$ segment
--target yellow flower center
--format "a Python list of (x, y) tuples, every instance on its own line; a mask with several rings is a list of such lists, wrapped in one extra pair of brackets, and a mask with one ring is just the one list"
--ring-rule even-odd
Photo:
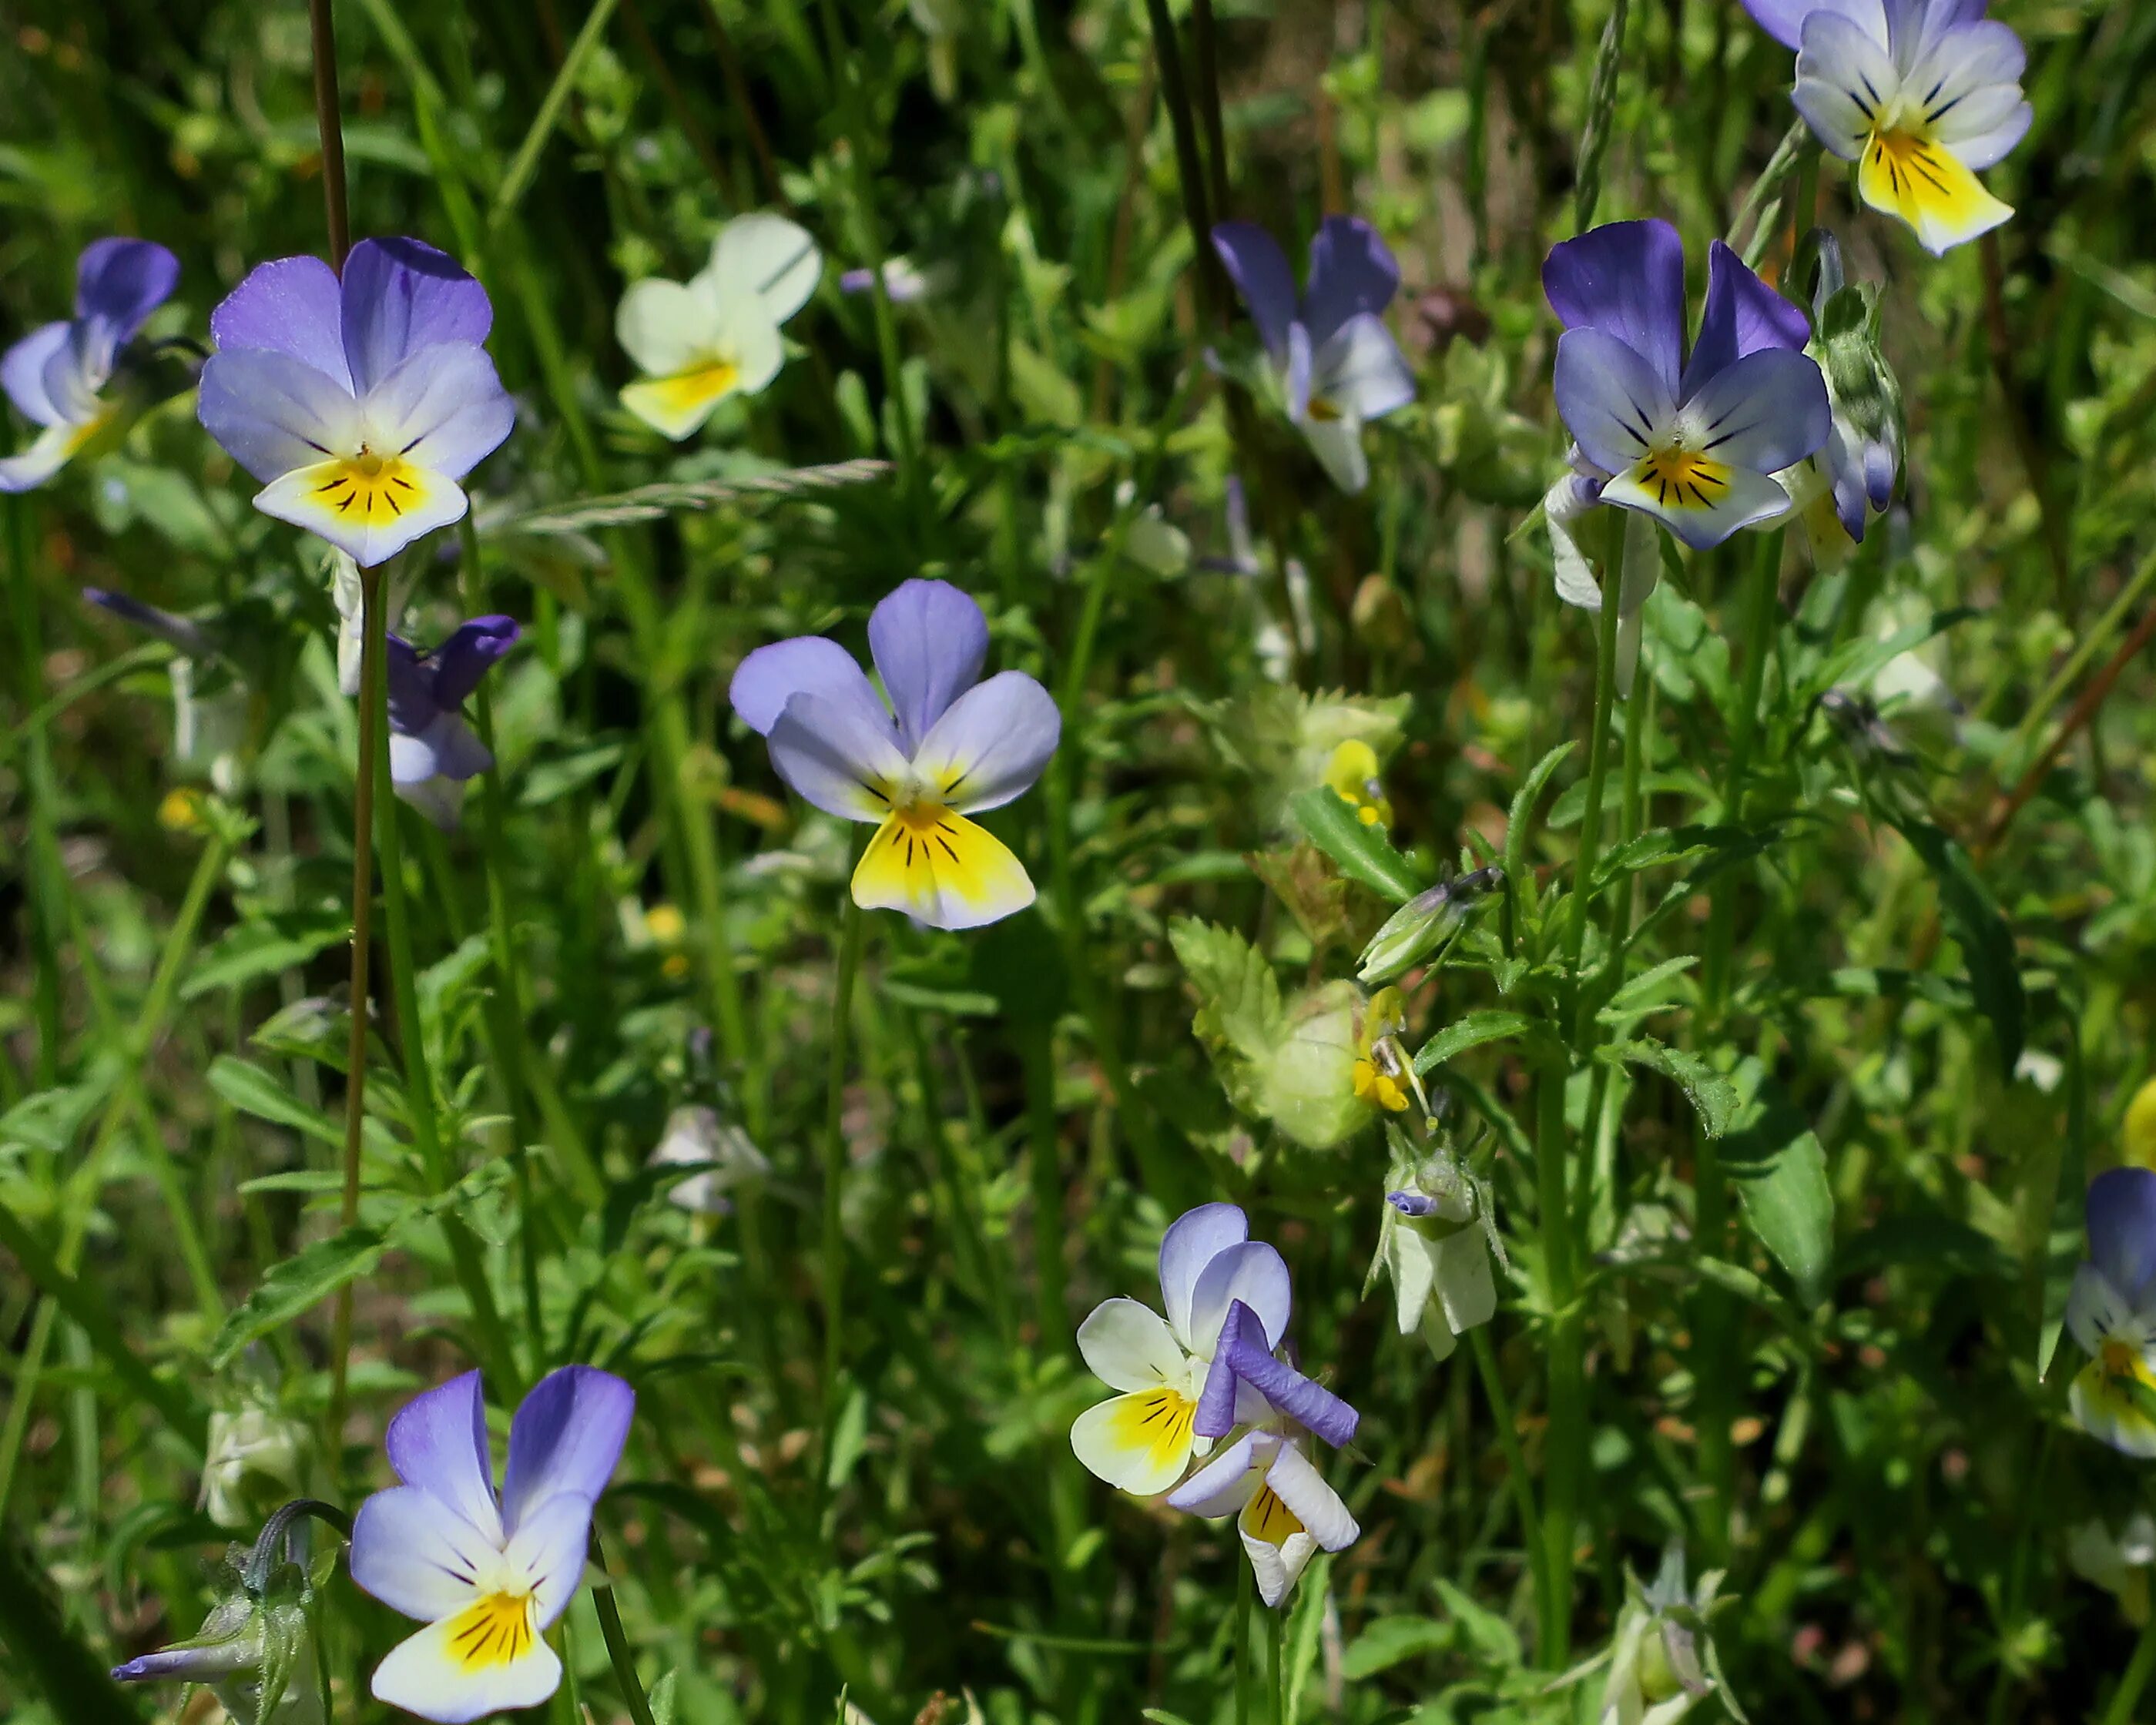
[(1391, 1112), (1404, 1112), (1408, 1107), (1409, 1097), (1397, 1081), (1379, 1067), (1375, 1060), (1367, 1057), (1355, 1061), (1353, 1069), (1353, 1082), (1355, 1096)]
[(2099, 1357), (2104, 1374), (2112, 1379), (2143, 1377), (2147, 1375), (2138, 1351), (2130, 1344), (2120, 1339), (2112, 1339), (2103, 1342), (2100, 1349)]
[(1198, 1403), (1173, 1389), (1166, 1387), (1127, 1395), (1117, 1419), (1117, 1438), (1125, 1449), (1145, 1449), (1151, 1464), (1165, 1467), (1190, 1448)]
[(1260, 1486), (1246, 1509), (1245, 1521), (1245, 1530), (1255, 1539), (1278, 1547), (1292, 1535), (1306, 1531), (1305, 1526), (1267, 1483)]
[(1643, 489), (1653, 492), (1659, 505), (1707, 509), (1717, 503), (1731, 487), (1731, 468), (1700, 452), (1675, 446), (1653, 451), (1640, 462), (1630, 477)]
[(363, 447), (356, 456), (323, 464), (327, 474), (315, 488), (315, 499), (341, 517), (371, 525), (393, 521), (421, 499), (421, 484), (413, 468), (397, 454), (380, 454)]
[(1956, 177), (1943, 154), (1924, 131), (1903, 124), (1874, 129), (1865, 152), (1864, 166), (1876, 173), (1884, 173), (1893, 197), (1897, 202), (1949, 197), (1953, 195), (1951, 182)]
[(466, 1674), (513, 1662), (530, 1651), (537, 1640), (532, 1598), (529, 1594), (496, 1593), (482, 1598), (452, 1620), (449, 1634), (449, 1651)]

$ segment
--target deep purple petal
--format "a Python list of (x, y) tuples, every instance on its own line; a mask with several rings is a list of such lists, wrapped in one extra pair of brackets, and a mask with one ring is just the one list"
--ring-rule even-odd
[(1438, 1213), (1440, 1206), (1435, 1200), (1424, 1195), (1404, 1190), (1387, 1193), (1387, 1201), (1403, 1216), (1415, 1218), (1426, 1217)]
[(178, 258), (163, 246), (141, 239), (111, 238), (96, 241), (85, 248), (79, 258), (75, 309), (78, 319), (100, 320), (110, 326), (118, 346), (131, 339), (151, 311), (170, 296), (179, 278)]
[[(434, 673), (429, 660), (401, 637), (391, 632), (386, 637), (385, 667), (388, 713), (393, 735), (412, 738), (423, 737), (430, 730), (444, 709), (436, 695)], [(408, 773), (405, 782), (430, 775), (431, 765), (427, 771)]]
[(1251, 316), (1266, 350), (1278, 363), (1285, 352), (1288, 328), (1297, 313), (1294, 280), (1284, 253), (1274, 238), (1263, 228), (1248, 222), (1228, 221), (1216, 224), (1210, 233), (1214, 248)]
[(2138, 1308), (2156, 1276), (2156, 1173), (2134, 1165), (2107, 1170), (2090, 1184), (2085, 1202), (2091, 1261), (2121, 1294)]
[(954, 700), (978, 681), (988, 647), (988, 628), (979, 605), (962, 590), (941, 581), (911, 579), (902, 583), (876, 606), (867, 625), (871, 653), (898, 722), (904, 750), (911, 755)]
[(25, 417), (38, 425), (49, 427), (67, 422), (58, 404), (52, 400), (44, 382), (46, 366), (68, 344), (71, 325), (64, 320), (42, 325), (12, 345), (0, 359), (0, 386)]
[(215, 644), (202, 626), (122, 594), (96, 587), (83, 588), (83, 599), (169, 642), (182, 653), (192, 658), (206, 657), (215, 651)]
[(1381, 314), (1398, 291), (1400, 274), (1392, 253), (1371, 224), (1359, 218), (1336, 215), (1327, 218), (1312, 242), (1308, 276), (1302, 297), (1301, 320), (1308, 329), (1313, 351), (1322, 350), (1341, 328), (1358, 315)]
[(401, 238), (365, 241), (353, 248), (345, 267), (342, 286), (341, 340), (352, 376), (359, 393), (364, 393), (419, 349), (444, 342), (483, 343), (491, 327), (491, 305), (481, 284), (447, 254), (416, 239)]
[(1351, 1442), (1360, 1419), (1351, 1405), (1272, 1355), (1257, 1315), (1239, 1300), (1231, 1305), (1193, 1426), (1199, 1436), (1222, 1436), (1235, 1426), (1235, 1390), (1238, 1379), (1259, 1392), (1271, 1406), (1337, 1448)]
[(426, 1492), (483, 1533), (499, 1541), (501, 1522), (491, 1478), (480, 1374), (475, 1369), (413, 1400), (391, 1420), (385, 1440), (389, 1461), (401, 1481)]
[(513, 1538), (526, 1510), (547, 1499), (563, 1493), (595, 1501), (604, 1491), (619, 1461), (634, 1410), (634, 1393), (619, 1377), (589, 1366), (578, 1365), (557, 1369), (542, 1380), (524, 1400), (512, 1422), (503, 1496), (504, 1523)]
[(1675, 228), (1665, 221), (1652, 219), (1607, 224), (1553, 248), (1543, 266), (1543, 279), (1548, 303), (1568, 330), (1597, 329), (1628, 345), (1645, 359), (1673, 395), (1680, 377), (1685, 329), (1684, 258), (1682, 243)]
[(1707, 379), (1745, 355), (1772, 347), (1802, 351), (1811, 336), (1805, 314), (1755, 274), (1730, 248), (1717, 238), (1710, 246), (1708, 287), (1701, 330), (1684, 371), (1679, 390), (1680, 401), (1687, 398)]
[(515, 646), (521, 636), (521, 624), (508, 616), (490, 615), (470, 620), (459, 626), (433, 653), (434, 699), (442, 708), (453, 709), (462, 705), (476, 687), (485, 672)]
[(352, 393), (352, 377), (344, 352), (341, 330), (341, 289), (336, 274), (321, 258), (301, 256), (265, 263), (253, 270), (211, 314), (209, 330), (219, 350), (262, 349), (285, 354), (313, 367)]
[(768, 735), (796, 694), (813, 694), (853, 711), (896, 740), (896, 724), (855, 658), (836, 642), (822, 636), (792, 637), (753, 650), (738, 665), (728, 690), (729, 701), (737, 715), (760, 735)]

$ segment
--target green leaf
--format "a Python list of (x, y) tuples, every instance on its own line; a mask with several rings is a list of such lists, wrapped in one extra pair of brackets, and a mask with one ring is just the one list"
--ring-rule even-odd
[(1834, 1206), (1824, 1150), (1807, 1120), (1753, 1060), (1746, 1060), (1739, 1075), (1753, 1094), (1741, 1125), (1722, 1144), (1721, 1160), (1737, 1192), (1748, 1226), (1795, 1282), (1806, 1303), (1815, 1304), (1824, 1297), (1833, 1254)]
[(1238, 934), (1194, 919), (1181, 919), (1169, 926), (1171, 944), (1200, 1001), (1194, 1027), (1201, 1040), (1228, 1047), (1251, 1061), (1265, 1058), (1286, 1038), (1290, 1030), (1277, 980), (1265, 957)]
[(1342, 1674), (1350, 1681), (1363, 1681), (1412, 1658), (1446, 1650), (1453, 1644), (1457, 1632), (1451, 1624), (1423, 1614), (1383, 1616), (1370, 1622), (1345, 1650), (1342, 1661)]
[(221, 1098), (241, 1111), (295, 1129), (324, 1144), (341, 1146), (342, 1132), (321, 1113), (305, 1107), (264, 1069), (232, 1056), (219, 1056), (206, 1074), (211, 1088)]
[(1525, 913), (1534, 903), (1533, 877), (1526, 860), (1534, 811), (1553, 775), (1576, 745), (1568, 740), (1553, 748), (1531, 770), (1511, 803), (1504, 850), (1505, 878)]
[(716, 480), (653, 484), (621, 493), (575, 500), (491, 525), (488, 530), (490, 540), (520, 535), (559, 535), (654, 520), (677, 510), (701, 512), (721, 506), (784, 500), (837, 488), (884, 479), (894, 471), (889, 463), (874, 460), (858, 460), (761, 475)]
[(508, 1182), (512, 1169), (506, 1159), (483, 1163), (454, 1185), (423, 1202), (412, 1203), (399, 1217), (385, 1225), (356, 1225), (307, 1246), (298, 1254), (271, 1267), (256, 1289), (228, 1316), (208, 1349), (208, 1363), (213, 1370), (222, 1370), (252, 1342), (302, 1315), (346, 1284), (372, 1272), (389, 1250), (401, 1243), (423, 1222), (446, 1212), (467, 1207)]
[(1620, 1061), (1645, 1067), (1673, 1080), (1685, 1091), (1709, 1137), (1719, 1139), (1727, 1133), (1738, 1111), (1740, 1098), (1735, 1087), (1698, 1056), (1649, 1039), (1640, 1039), (1617, 1044), (1599, 1052), (1597, 1057), (1608, 1062)]
[(1424, 1075), (1468, 1050), (1486, 1043), (1521, 1037), (1539, 1029), (1538, 1022), (1522, 1014), (1501, 1009), (1479, 1009), (1457, 1019), (1423, 1045), (1414, 1059), (1415, 1070)]
[(1306, 835), (1337, 865), (1345, 874), (1395, 903), (1405, 903), (1428, 885), (1375, 825), (1364, 825), (1348, 803), (1327, 786), (1320, 786), (1302, 791), (1290, 800), (1291, 811)]
[(1594, 878), (1597, 892), (1622, 878), (1650, 868), (1687, 862), (1722, 852), (1740, 852), (1758, 837), (1751, 829), (1732, 826), (1693, 826), (1674, 828), (1652, 828), (1614, 847), (1597, 864)]
[(1961, 607), (1933, 613), (1927, 621), (1907, 626), (1883, 637), (1853, 640), (1829, 656), (1804, 680), (1800, 692), (1804, 705), (1835, 684), (1861, 683), (1896, 658), (1966, 620), (1981, 614), (1973, 607)]
[(2026, 1002), (2011, 929), (1969, 854), (1958, 842), (1934, 825), (1913, 818), (1896, 819), (1890, 810), (1887, 815), (1929, 868), (1938, 889), (1942, 920), (1961, 947), (1978, 1008), (1993, 1026), (2002, 1075), (2010, 1080), (2019, 1062), (2025, 1039)]
[(202, 953), (179, 991), (183, 1001), (224, 988), (243, 986), (297, 967), (321, 952), (350, 939), (351, 918), (347, 909), (326, 907), (260, 916), (235, 926)]

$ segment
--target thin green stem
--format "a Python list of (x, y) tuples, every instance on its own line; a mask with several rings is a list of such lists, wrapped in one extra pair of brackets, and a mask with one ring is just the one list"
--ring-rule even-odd
[(1548, 1570), (1529, 1472), (1519, 1437), (1515, 1413), (1495, 1355), (1488, 1325), (1477, 1325), (1469, 1332), (1470, 1343), (1515, 1500), (1540, 1620), (1546, 1620), (1549, 1595)]
[(593, 1533), (589, 1554), (593, 1565), (606, 1581), (593, 1589), (593, 1605), (607, 1651), (634, 1725), (654, 1725), (653, 1712), (635, 1669), (633, 1654), (629, 1646), (597, 1530)]
[(2085, 673), (2099, 652), (2122, 627), (2136, 604), (2156, 585), (2156, 552), (2144, 560), (2110, 607), (2076, 643), (2073, 651), (2024, 715), (2006, 749), (1999, 755), (2003, 772), (2020, 771), (2030, 759), (2035, 737), (2053, 709)]
[(502, 179), (489, 219), (490, 226), (500, 228), (514, 211), (533, 178), (545, 146), (558, 123), (561, 113), (588, 58), (597, 49), (618, 0), (596, 0), (542, 101), (541, 106)]
[(1269, 1687), (1271, 1697), (1271, 1712), (1275, 1725), (1288, 1725), (1288, 1702), (1283, 1651), (1285, 1600), (1282, 1606), (1269, 1610), (1265, 1614), (1265, 1634)]
[(1235, 1725), (1251, 1725), (1253, 1675), (1250, 1667), (1250, 1625), (1254, 1594), (1253, 1571), (1246, 1560), (1238, 1564), (1239, 1581), (1234, 1620), (1234, 1660)]
[[(382, 571), (377, 567), (361, 569), (362, 653), (352, 828), (352, 938), (345, 1125), (341, 1163), (341, 1226), (349, 1228), (357, 1222), (365, 1110), (372, 903), (374, 761), (387, 744), (382, 734), (385, 714), (386, 610)], [(337, 1292), (333, 1310), (327, 1429), (333, 1472), (341, 1456), (352, 1330), (353, 1287), (348, 1282)]]
[(1598, 617), (1596, 678), (1589, 738), (1589, 771), (1573, 878), (1566, 956), (1584, 1020), (1576, 1029), (1576, 1041), (1585, 1037), (1592, 1026), (1592, 1010), (1587, 990), (1578, 988), (1578, 976), (1592, 904), (1594, 870), (1599, 859), (1609, 754), (1609, 735), (1616, 690), (1619, 637), (1622, 618), (1618, 601), (1625, 517), (1622, 511), (1609, 509), (1609, 547), (1603, 577), (1604, 602)]
[(2132, 1725), (2142, 1695), (2156, 1670), (2156, 1616), (2144, 1625), (2119, 1684), (2102, 1716), (2102, 1725)]
[(1044, 1357), (1063, 1350), (1068, 1331), (1064, 1262), (1065, 1230), (1063, 1178), (1055, 1102), (1052, 1026), (1045, 1023), (1025, 1026), (1021, 1034), (1028, 1108), (1034, 1221), (1034, 1252), (1039, 1332), (1038, 1347)]
[(1208, 326), (1220, 323), (1226, 311), (1218, 284), (1220, 273), (1210, 245), (1211, 221), (1188, 86), (1184, 75), (1179, 38), (1166, 0), (1147, 0), (1147, 13), (1153, 40), (1163, 95), (1169, 115), (1185, 218), (1192, 237), (1199, 299)]

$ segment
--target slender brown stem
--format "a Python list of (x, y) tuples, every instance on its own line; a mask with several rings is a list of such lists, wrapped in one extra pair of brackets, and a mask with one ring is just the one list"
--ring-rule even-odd
[[(375, 762), (384, 706), (385, 615), (382, 575), (377, 568), (360, 570), (362, 648), (353, 814), (352, 922), (350, 1013), (340, 1222), (346, 1228), (357, 1221), (367, 1050), (369, 967), (372, 920)], [(329, 1427), (333, 1456), (339, 1452), (346, 1399), (348, 1363), (352, 1328), (352, 1287), (348, 1282), (339, 1290), (334, 1308)]]
[(2136, 628), (2092, 680), (2064, 719), (2053, 739), (2001, 804), (1974, 852), (1979, 862), (1995, 847), (2016, 815), (2035, 793), (2071, 740), (2093, 719), (2127, 666), (2156, 636), (2156, 605), (2152, 605)]
[(1229, 210), (1224, 117), (1219, 84), (1216, 38), (1211, 0), (1194, 0), (1191, 27), (1197, 101), (1200, 122), (1204, 129), (1209, 165), (1208, 187), (1212, 220), (1224, 220)]
[(1188, 87), (1183, 74), (1180, 42), (1166, 0), (1147, 0), (1163, 95), (1168, 110), (1178, 166), (1178, 176), (1186, 219), (1193, 238), (1203, 320), (1209, 328), (1224, 322), (1226, 310), (1221, 269), (1213, 252), (1204, 172), (1199, 150)]
[(757, 115), (737, 56), (715, 0), (702, 0), (708, 29), (726, 87), (729, 102), (739, 119), (756, 160), (767, 194), (783, 209), (791, 213), (794, 207), (783, 188), (767, 137)]
[(316, 100), (331, 267), (341, 274), (351, 243), (344, 153), (341, 124), (335, 36), (331, 0), (309, 0)]
[(668, 64), (665, 53), (652, 34), (635, 0), (621, 0), (620, 11), (624, 23), (633, 38), (679, 127), (706, 172), (728, 204), (738, 208), (741, 201), (733, 179)]

